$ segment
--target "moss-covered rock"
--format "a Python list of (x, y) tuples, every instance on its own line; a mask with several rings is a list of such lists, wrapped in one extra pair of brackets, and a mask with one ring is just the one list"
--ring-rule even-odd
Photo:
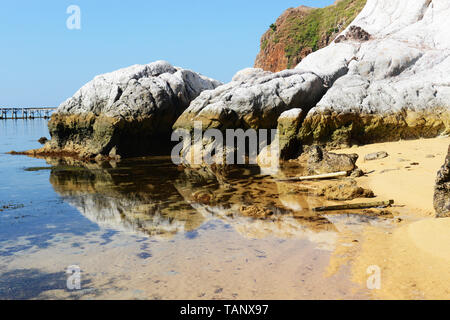
[(303, 110), (296, 108), (290, 110), (285, 112), (279, 117), (277, 130), (279, 142), (279, 153), (280, 159), (284, 160), (288, 160), (296, 157), (300, 155), (301, 149), (301, 141), (297, 135), (298, 131), (301, 126), (304, 116)]
[(53, 115), (49, 122), (49, 132), (53, 139), (40, 150), (41, 153), (50, 154), (53, 152), (60, 153), (73, 153), (82, 158), (92, 158), (99, 155), (109, 157), (128, 157), (163, 153), (167, 153), (171, 146), (167, 141), (170, 141), (170, 132), (163, 133), (155, 131), (156, 126), (152, 117), (125, 118), (110, 117), (103, 115), (97, 116), (91, 113), (76, 115), (67, 115), (57, 114)]
[(450, 129), (450, 111), (446, 108), (436, 108), (419, 111), (406, 110), (399, 112), (385, 115), (381, 114), (347, 113), (328, 113), (311, 115), (306, 118), (298, 134), (298, 138), (304, 145), (321, 144), (332, 148), (345, 147), (373, 143), (391, 141), (397, 141), (402, 139), (429, 138), (448, 133)]

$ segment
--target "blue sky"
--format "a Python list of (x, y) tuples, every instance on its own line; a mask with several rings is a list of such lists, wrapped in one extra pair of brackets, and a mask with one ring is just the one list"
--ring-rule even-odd
[[(259, 38), (285, 9), (302, 5), (321, 7), (332, 4), (334, 0), (261, 0), (229, 0), (225, 1), (203, 0), (167, 0), (163, 1), (119, 0), (53, 0), (31, 1), (16, 0), (2, 2), (0, 6), (0, 106), (57, 106), (96, 75), (134, 64), (143, 64), (158, 60), (166, 60), (174, 65), (193, 70), (227, 83), (238, 70), (252, 66), (259, 49)], [(69, 15), (65, 12), (70, 5), (78, 5), (81, 10), (81, 30), (70, 30), (65, 26)]]

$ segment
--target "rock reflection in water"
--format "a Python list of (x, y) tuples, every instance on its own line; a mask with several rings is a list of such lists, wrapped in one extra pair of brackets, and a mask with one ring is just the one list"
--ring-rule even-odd
[(192, 232), (211, 219), (220, 219), (243, 236), (250, 238), (276, 237), (281, 238), (305, 238), (317, 244), (319, 248), (332, 250), (338, 235), (337, 225), (349, 216), (331, 217), (312, 212), (310, 208), (323, 205), (323, 199), (299, 192), (294, 184), (277, 182), (270, 177), (261, 175), (258, 167), (227, 168), (227, 170), (195, 169), (180, 168), (175, 166), (166, 158), (149, 158), (104, 165), (80, 163), (70, 166), (65, 162), (53, 160), (50, 180), (56, 192), (62, 195), (66, 201), (78, 209), (82, 214), (102, 227), (154, 237), (170, 238), (176, 234)]
[(282, 238), (306, 238), (322, 247), (330, 250), (337, 237), (335, 226), (326, 219), (312, 212), (309, 208), (322, 203), (320, 199), (297, 193), (291, 192), (289, 185), (276, 182), (270, 177), (258, 175), (259, 169), (255, 168), (235, 169), (225, 173), (221, 172), (203, 171), (187, 169), (179, 177), (175, 183), (175, 187), (188, 203), (207, 219), (221, 219), (231, 226), (238, 232), (246, 237), (253, 238), (275, 237)]
[(65, 162), (60, 161), (54, 165), (51, 171), (50, 181), (56, 192), (63, 196), (65, 201), (75, 207), (86, 217), (100, 226), (120, 231), (132, 232), (141, 235), (169, 238), (180, 232), (187, 232), (195, 230), (204, 223), (204, 218), (184, 202), (170, 182), (177, 173), (177, 168), (170, 164), (164, 159), (154, 159), (150, 161), (137, 161), (120, 163), (113, 166), (106, 164), (101, 165), (97, 164), (78, 163), (73, 167), (67, 167)]

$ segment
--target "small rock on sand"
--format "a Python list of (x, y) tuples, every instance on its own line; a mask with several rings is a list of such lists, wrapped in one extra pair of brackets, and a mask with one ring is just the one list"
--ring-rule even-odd
[(366, 160), (364, 161), (370, 161), (382, 159), (386, 158), (390, 155), (386, 152), (384, 151), (380, 151), (382, 152), (373, 153), (366, 155), (364, 159)]
[(308, 151), (306, 152), (299, 158), (300, 162), (306, 162), (306, 166), (308, 173), (312, 175), (317, 174), (322, 174), (339, 172), (344, 171), (350, 172), (357, 169), (356, 162), (358, 158), (358, 154), (337, 154), (329, 152), (319, 146), (315, 145), (310, 147)]
[(334, 200), (341, 201), (352, 200), (358, 198), (371, 198), (375, 197), (373, 191), (358, 186), (355, 180), (348, 180), (336, 184), (335, 182), (329, 184), (317, 190), (316, 193), (317, 196), (324, 196), (328, 200)]

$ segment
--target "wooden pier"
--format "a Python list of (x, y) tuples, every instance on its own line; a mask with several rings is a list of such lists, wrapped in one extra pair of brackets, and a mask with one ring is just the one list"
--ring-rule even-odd
[(0, 107), (0, 119), (31, 119), (42, 118), (46, 119), (50, 118), (52, 112), (56, 110), (56, 108), (52, 107), (27, 108), (26, 108)]

